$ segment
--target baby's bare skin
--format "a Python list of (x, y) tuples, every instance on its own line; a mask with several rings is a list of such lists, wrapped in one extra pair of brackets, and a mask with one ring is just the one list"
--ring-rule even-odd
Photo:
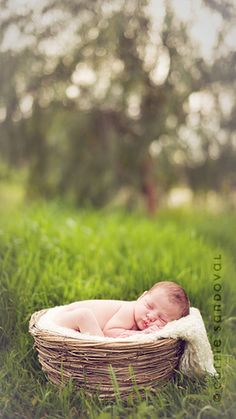
[(145, 292), (138, 300), (132, 301), (108, 300), (88, 300), (72, 303), (63, 307), (62, 311), (55, 320), (57, 325), (93, 335), (115, 337), (124, 337), (139, 333), (150, 333), (159, 329), (167, 323), (180, 317), (179, 308), (169, 302), (166, 290), (160, 289), (150, 292)]
[(75, 302), (64, 307), (60, 315), (57, 316), (56, 321), (58, 325), (80, 331), (82, 333), (87, 333), (95, 335), (116, 337), (126, 330), (138, 330), (134, 318), (134, 306), (137, 301), (129, 302), (131, 301), (111, 300), (84, 300), (86, 301)]

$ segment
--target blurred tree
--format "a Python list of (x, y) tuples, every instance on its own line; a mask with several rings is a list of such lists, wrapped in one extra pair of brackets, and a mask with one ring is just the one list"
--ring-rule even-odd
[(236, 108), (233, 93), (236, 87), (236, 53), (227, 46), (227, 41), (229, 34), (235, 27), (236, 10), (234, 2), (228, 1), (223, 3), (217, 0), (205, 0), (206, 5), (213, 11), (217, 11), (224, 19), (224, 24), (219, 32), (215, 50), (214, 61), (202, 72), (203, 88), (203, 97), (204, 101), (203, 106), (200, 106), (196, 113), (199, 117), (199, 122), (193, 131), (200, 137), (200, 157), (194, 163), (194, 159), (190, 157), (188, 152), (184, 164), (186, 176), (191, 187), (195, 191), (205, 191), (212, 189), (216, 191), (230, 194), (230, 192), (236, 188), (236, 178), (235, 174), (236, 160), (236, 126), (235, 122)]
[[(0, 148), (4, 159), (14, 166), (26, 165), (29, 169), (28, 191), (31, 196), (39, 195), (49, 197), (59, 194), (73, 200), (78, 206), (91, 205), (99, 207), (110, 201), (120, 188), (126, 186), (143, 194), (150, 214), (155, 212), (157, 200), (156, 182), (158, 178), (160, 184), (158, 189), (171, 187), (178, 179), (187, 179), (196, 190), (204, 183), (204, 187), (215, 187), (215, 171), (224, 159), (224, 145), (211, 136), (212, 132), (206, 122), (208, 115), (203, 115), (198, 111), (198, 124), (194, 123), (188, 104), (192, 94), (208, 92), (214, 99), (214, 111), (216, 123), (222, 125), (222, 131), (230, 131), (230, 141), (235, 127), (231, 116), (225, 115), (218, 103), (223, 85), (235, 83), (234, 73), (235, 57), (227, 53), (223, 63), (221, 54), (216, 51), (213, 63), (206, 63), (190, 38), (187, 25), (178, 20), (171, 7), (170, 2), (166, 2), (166, 12), (163, 27), (155, 32), (147, 8), (149, 1), (121, 0), (113, 1), (99, 0), (95, 2), (48, 0), (31, 8), (29, 4), (12, 8), (12, 1), (1, 1), (0, 56), (2, 64), (0, 71), (0, 81), (2, 88), (0, 107), (1, 129)], [(185, 139), (190, 136), (199, 140), (201, 159)], [(193, 182), (194, 174), (204, 166), (208, 174), (202, 179), (200, 175)], [(210, 149), (216, 147), (222, 151), (212, 160)], [(214, 3), (214, 7), (221, 7), (218, 1), (205, 3)], [(224, 173), (219, 176), (218, 188), (221, 183)], [(227, 7), (227, 13), (233, 14), (232, 8)]]

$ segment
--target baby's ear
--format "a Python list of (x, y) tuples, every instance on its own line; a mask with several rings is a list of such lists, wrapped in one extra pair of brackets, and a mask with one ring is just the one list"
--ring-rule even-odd
[(148, 291), (144, 291), (142, 295), (139, 296), (138, 300), (142, 298)]

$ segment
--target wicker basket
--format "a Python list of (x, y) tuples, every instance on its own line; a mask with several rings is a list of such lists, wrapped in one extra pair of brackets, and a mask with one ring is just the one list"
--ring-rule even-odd
[(141, 388), (155, 389), (162, 382), (172, 377), (174, 371), (178, 366), (179, 361), (184, 349), (184, 343), (182, 340), (168, 339), (163, 339), (152, 342), (147, 342), (143, 343), (133, 341), (121, 340), (114, 342), (88, 340), (65, 337), (59, 334), (40, 329), (37, 325), (39, 318), (48, 311), (42, 310), (33, 314), (30, 321), (29, 330), (35, 341), (34, 345), (38, 352), (38, 358), (43, 370), (47, 375), (50, 381), (56, 384), (63, 383), (72, 378), (78, 388), (83, 388), (91, 394), (98, 393), (100, 398), (111, 399), (115, 396), (117, 390), (114, 386), (114, 379), (119, 387), (119, 393), (123, 397), (131, 393), (135, 382)]

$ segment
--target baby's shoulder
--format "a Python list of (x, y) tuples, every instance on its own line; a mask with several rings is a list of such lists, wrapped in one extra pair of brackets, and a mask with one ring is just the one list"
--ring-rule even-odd
[(134, 305), (135, 305), (133, 301), (121, 301), (120, 307), (120, 311), (128, 313), (130, 313), (134, 311)]

